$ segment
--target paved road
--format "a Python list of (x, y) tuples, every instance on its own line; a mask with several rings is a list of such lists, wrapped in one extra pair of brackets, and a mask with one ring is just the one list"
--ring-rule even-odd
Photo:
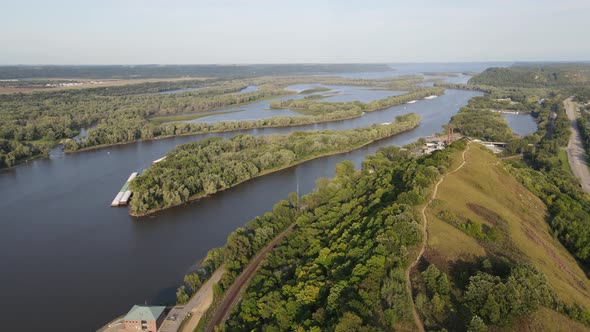
[(216, 310), (211, 321), (205, 330), (208, 332), (213, 332), (216, 326), (220, 325), (226, 321), (233, 307), (238, 303), (241, 298), (241, 291), (249, 281), (254, 274), (257, 268), (267, 254), (272, 251), (277, 244), (290, 232), (294, 229), (295, 224), (291, 224), (286, 230), (281, 233), (258, 254), (254, 259), (238, 277), (226, 293), (221, 303)]
[(571, 97), (564, 101), (567, 116), (572, 128), (572, 134), (569, 141), (567, 149), (568, 160), (571, 168), (574, 174), (579, 180), (583, 190), (590, 195), (590, 172), (587, 166), (587, 155), (582, 142), (581, 136), (578, 129), (576, 117), (576, 113), (578, 112), (578, 106), (573, 102)]
[[(211, 304), (213, 299), (213, 287), (220, 279), (224, 272), (223, 267), (219, 267), (212, 275), (201, 287), (193, 297), (189, 301), (186, 305), (180, 306), (175, 306), (168, 314), (158, 332), (177, 332), (182, 322), (188, 317), (190, 318), (187, 324), (183, 327), (183, 331), (194, 331), (201, 317), (207, 310)], [(168, 319), (174, 315), (177, 315), (175, 320)]]

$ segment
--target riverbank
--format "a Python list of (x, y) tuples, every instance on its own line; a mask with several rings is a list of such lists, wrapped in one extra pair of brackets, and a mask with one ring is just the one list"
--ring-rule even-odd
[[(213, 112), (225, 109), (249, 105), (255, 103), (284, 97), (297, 95), (299, 93), (293, 92), (289, 92), (280, 94), (263, 97), (252, 101), (230, 105), (226, 105), (209, 109), (209, 110), (202, 112), (195, 112), (164, 115), (153, 117), (147, 118), (148, 122), (155, 119), (161, 119), (177, 117), (181, 116), (202, 115), (198, 117), (194, 118), (195, 119), (202, 117), (235, 112), (243, 110), (229, 110), (226, 112), (215, 113)], [(160, 123), (174, 122), (177, 120), (172, 120), (170, 121), (161, 121)], [(288, 89), (284, 91), (289, 91)], [(214, 114), (208, 114), (212, 113)]]
[[(155, 140), (173, 137), (197, 135), (212, 133), (218, 133), (231, 132), (243, 130), (274, 128), (285, 128), (326, 123), (348, 120), (360, 117), (367, 112), (375, 112), (384, 110), (393, 107), (401, 105), (414, 98), (422, 98), (429, 95), (443, 95), (446, 90), (442, 89), (434, 92), (432, 88), (424, 91), (419, 90), (396, 96), (399, 100), (395, 102), (382, 106), (377, 107), (373, 109), (364, 110), (360, 113), (352, 115), (344, 114), (344, 116), (337, 118), (331, 118), (323, 120), (313, 119), (323, 115), (308, 115), (284, 117), (275, 117), (267, 118), (251, 121), (230, 121), (218, 122), (213, 125), (228, 124), (234, 124), (241, 125), (248, 124), (252, 125), (257, 121), (278, 121), (285, 119), (298, 121), (308, 119), (304, 122), (288, 124), (264, 125), (250, 127), (204, 130), (184, 134), (166, 135), (160, 136), (149, 139), (137, 140), (129, 142), (125, 142), (109, 144), (103, 144), (82, 148), (72, 151), (64, 151), (67, 153), (73, 153), (85, 151), (89, 151), (108, 147)], [(298, 113), (302, 110), (292, 109)], [(379, 102), (379, 100), (373, 102)]]
[(182, 115), (184, 114), (159, 117), (149, 118), (149, 121), (157, 125), (166, 123), (193, 120), (210, 116), (217, 115), (229, 114), (233, 113), (242, 112), (245, 110), (230, 110), (232, 111), (216, 112), (211, 114), (207, 113), (194, 114), (190, 114)]
[[(361, 114), (339, 118), (306, 123), (302, 123), (283, 125), (279, 125), (259, 126), (244, 128), (234, 128), (214, 130), (182, 134), (161, 136), (150, 139), (136, 140), (136, 141), (107, 144), (103, 144), (84, 148), (73, 151), (63, 151), (67, 154), (74, 154), (80, 152), (96, 150), (116, 146), (127, 145), (142, 142), (147, 142), (176, 137), (183, 137), (217, 133), (221, 133), (236, 132), (246, 130), (281, 128), (287, 128), (311, 125), (344, 121), (362, 117), (366, 112), (362, 112)], [(294, 118), (304, 118), (304, 116)], [(252, 121), (242, 121), (245, 122), (254, 122)], [(240, 121), (235, 123), (241, 123)]]
[[(373, 143), (414, 129), (420, 125), (420, 120), (416, 124), (411, 124), (411, 127), (405, 128), (385, 136), (363, 142), (364, 143), (326, 153), (317, 154), (294, 162), (284, 166), (271, 169), (264, 170), (249, 178), (224, 188), (217, 190), (213, 193), (205, 194), (207, 193), (201, 193), (189, 197), (186, 201), (157, 208), (150, 209), (139, 213), (130, 211), (129, 214), (134, 217), (142, 217), (177, 206), (187, 204), (203, 198), (209, 197), (218, 193), (237, 186), (251, 180), (276, 172), (290, 168), (309, 161), (324, 157), (346, 153), (356, 150)], [(393, 122), (392, 125), (398, 124), (403, 124), (403, 122)], [(133, 205), (133, 198), (130, 204)]]

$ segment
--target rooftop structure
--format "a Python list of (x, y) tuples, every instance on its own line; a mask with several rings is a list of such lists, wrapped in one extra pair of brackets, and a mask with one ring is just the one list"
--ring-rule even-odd
[(156, 332), (161, 325), (165, 317), (165, 311), (166, 307), (162, 306), (134, 305), (128, 313), (124, 316), (123, 321), (124, 328), (123, 331), (141, 331)]

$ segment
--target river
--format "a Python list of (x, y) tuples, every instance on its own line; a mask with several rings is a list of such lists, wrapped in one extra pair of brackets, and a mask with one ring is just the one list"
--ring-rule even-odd
[(375, 123), (390, 122), (397, 115), (414, 112), (423, 116), (423, 121), (418, 128), (346, 154), (318, 159), (281, 172), (262, 177), (195, 203), (161, 212), (152, 217), (141, 218), (139, 222), (128, 216), (126, 208), (108, 208), (110, 202), (131, 171), (142, 169), (177, 145), (213, 135), (229, 137), (236, 133), (187, 136), (119, 146), (69, 155), (54, 150), (51, 158), (32, 162), (4, 172), (0, 177), (0, 190), (3, 230), (0, 234), (0, 262), (5, 268), (0, 277), (0, 291), (3, 295), (2, 309), (4, 326), (18, 326), (34, 304), (37, 318), (26, 326), (47, 330), (59, 327), (74, 331), (83, 331), (98, 327), (113, 317), (128, 310), (133, 303), (155, 303), (173, 300), (175, 289), (186, 271), (211, 248), (222, 245), (230, 232), (252, 218), (269, 210), (276, 201), (295, 190), (298, 178), (302, 193), (309, 192), (318, 177), (332, 177), (335, 163), (349, 158), (358, 165), (366, 155), (373, 153), (379, 146), (402, 145), (441, 130), (455, 112), (478, 92), (450, 90), (438, 98), (370, 113), (358, 119), (286, 129), (275, 128), (247, 131), (256, 134), (283, 133), (306, 129), (350, 129)]
[(333, 176), (334, 165), (343, 160), (351, 160), (358, 166), (367, 154), (372, 154), (381, 146), (395, 145), (400, 146), (438, 131), (470, 99), (481, 92), (448, 90), (444, 95), (432, 100), (421, 100), (414, 104), (402, 105), (371, 113), (356, 119), (294, 128), (247, 130), (252, 134), (284, 133), (306, 129), (345, 129), (392, 121), (395, 116), (412, 112), (422, 115), (423, 120), (418, 128), (349, 153), (317, 159), (292, 168), (261, 177), (197, 202), (160, 212), (153, 216), (137, 219), (130, 217), (126, 208), (110, 208), (109, 204), (130, 173), (142, 169), (177, 145), (211, 136), (231, 137), (237, 133), (210, 134), (171, 138), (118, 146), (67, 155), (56, 149), (48, 159), (36, 160), (12, 169), (2, 171), (0, 175), (0, 203), (2, 231), (0, 235), (0, 291), (3, 300), (0, 304), (2, 330), (91, 331), (128, 310), (135, 303), (159, 303), (173, 301), (176, 287), (181, 283), (184, 274), (212, 248), (223, 244), (228, 234), (254, 217), (268, 211), (277, 200), (296, 190), (298, 181), (301, 193), (311, 192), (318, 178)]
[(249, 121), (272, 117), (285, 116), (302, 116), (301, 113), (288, 109), (270, 109), (270, 102), (277, 101), (295, 99), (301, 99), (307, 96), (323, 96), (319, 100), (323, 102), (345, 102), (352, 101), (369, 102), (405, 93), (405, 91), (388, 90), (357, 86), (335, 85), (309, 84), (298, 84), (287, 86), (285, 89), (299, 93), (306, 90), (316, 88), (326, 88), (330, 91), (324, 91), (307, 94), (298, 94), (264, 100), (245, 105), (223, 108), (212, 112), (212, 115), (188, 121), (186, 122), (205, 122), (209, 123), (223, 121)]

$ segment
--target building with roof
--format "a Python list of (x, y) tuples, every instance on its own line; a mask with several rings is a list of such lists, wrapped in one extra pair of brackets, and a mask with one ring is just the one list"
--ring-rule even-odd
[(134, 305), (131, 310), (127, 313), (123, 319), (123, 327), (122, 331), (139, 331), (156, 332), (163, 322), (165, 318), (165, 311), (166, 307), (162, 306)]
[(443, 150), (446, 146), (445, 142), (443, 141), (430, 141), (432, 142), (427, 142), (423, 145), (422, 150), (423, 150), (425, 154), (430, 154), (437, 150)]

